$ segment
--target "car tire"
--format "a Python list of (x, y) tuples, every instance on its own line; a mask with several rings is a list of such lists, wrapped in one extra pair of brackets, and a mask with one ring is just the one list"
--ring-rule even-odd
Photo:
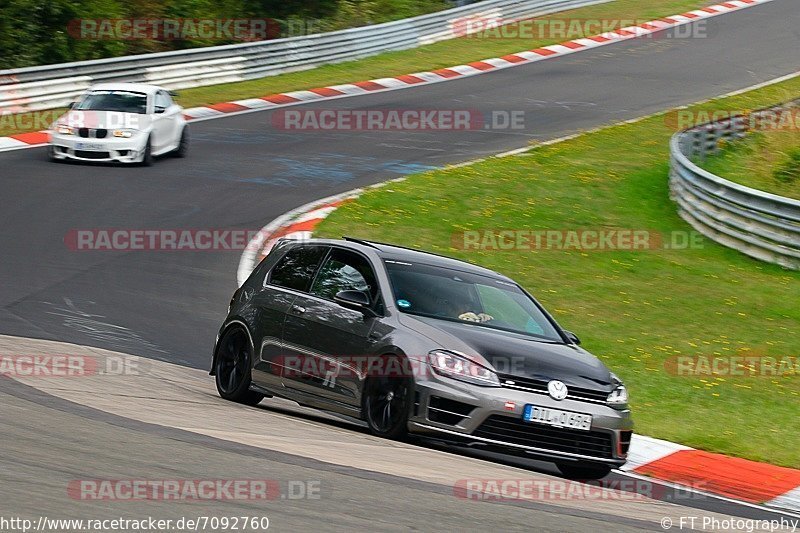
[(599, 464), (573, 463), (557, 463), (558, 469), (565, 478), (573, 480), (597, 480), (606, 477), (611, 471), (611, 467), (607, 465)]
[(215, 381), (218, 393), (223, 399), (252, 406), (256, 405), (264, 399), (264, 395), (250, 390), (252, 376), (251, 372), (252, 350), (247, 333), (242, 328), (234, 327), (225, 332), (218, 344), (214, 360)]
[[(403, 376), (369, 376), (365, 382), (363, 392), (363, 417), (373, 435), (394, 440), (402, 440), (408, 436), (408, 421), (413, 403), (414, 382), (412, 378)], [(403, 368), (403, 365), (386, 365), (385, 368)]]
[(55, 157), (55, 148), (53, 145), (49, 145), (47, 151), (47, 156), (50, 162), (57, 163), (59, 163), (64, 160)]
[(177, 148), (173, 151), (173, 155), (179, 158), (183, 158), (187, 156), (188, 151), (189, 137), (188, 126), (184, 126), (181, 135)]
[(152, 149), (151, 144), (151, 140), (148, 136), (145, 147), (145, 151), (139, 163), (140, 166), (147, 167), (151, 166), (153, 163)]

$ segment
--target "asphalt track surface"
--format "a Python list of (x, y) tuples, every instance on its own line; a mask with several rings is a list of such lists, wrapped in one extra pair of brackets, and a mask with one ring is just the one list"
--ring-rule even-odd
[[(632, 480), (616, 473), (592, 487), (554, 477), (552, 466), (521, 460), (504, 460), (431, 442), (394, 442), (370, 436), (362, 424), (277, 399), (267, 399), (254, 408), (221, 401), (204, 370), (57, 342), (0, 336), (0, 353), (67, 354), (94, 360), (98, 368), (110, 368), (110, 358), (131, 370), (123, 373), (96, 372), (81, 376), (19, 376), (14, 380), (0, 378), (0, 425), (3, 429), (3, 452), (0, 456), (0, 517), (21, 516), (37, 521), (38, 517), (96, 519), (153, 517), (163, 519), (199, 516), (267, 516), (274, 530), (387, 531), (415, 529), (444, 531), (613, 531), (658, 530), (662, 519), (668, 518), (678, 525), (681, 517), (718, 518), (734, 515), (757, 519), (777, 518), (776, 514), (685, 491), (675, 491), (648, 480)], [(97, 500), (92, 489), (82, 493), (77, 484), (82, 480), (210, 480), (271, 480), (271, 498), (191, 501), (173, 497), (131, 500), (127, 491), (102, 494), (110, 498)], [(466, 487), (466, 480), (522, 480), (538, 488), (520, 489), (520, 496), (498, 501), (479, 501), (456, 487)], [(309, 489), (289, 491), (290, 484)]]
[[(317, 198), (410, 173), (525, 146), (531, 141), (555, 138), (587, 128), (633, 118), (729, 92), (800, 70), (798, 54), (800, 18), (797, 0), (777, 1), (708, 20), (708, 38), (635, 40), (546, 61), (439, 84), (311, 104), (302, 107), (321, 109), (452, 109), (526, 111), (524, 131), (400, 132), (349, 132), (321, 133), (280, 131), (271, 125), (271, 112), (259, 112), (191, 124), (192, 148), (188, 159), (161, 159), (151, 168), (49, 163), (42, 148), (0, 153), (0, 196), (3, 200), (0, 275), (0, 333), (53, 340), (110, 349), (198, 368), (207, 367), (214, 336), (235, 286), (239, 252), (76, 252), (68, 250), (63, 238), (71, 229), (188, 229), (239, 228), (256, 230), (283, 212)], [(5, 382), (3, 405), (17, 405), (17, 412), (30, 414), (31, 423), (51, 428), (50, 439), (85, 422), (55, 423), (65, 417), (42, 407), (47, 401), (14, 400), (15, 392)], [(100, 443), (126, 438), (119, 426), (96, 428)], [(567, 527), (552, 523), (552, 530), (591, 530), (590, 522)], [(371, 494), (370, 486), (353, 484), (346, 494)], [(64, 462), (86, 461), (72, 447)], [(409, 494), (400, 499), (416, 504), (428, 496)], [(30, 495), (44, 489), (25, 477)], [(9, 424), (8, 443), (17, 439)], [(738, 507), (739, 515), (756, 512)]]
[(704, 99), (799, 70), (800, 14), (796, 0), (780, 0), (708, 20), (706, 39), (663, 39), (630, 41), (551, 60), (444, 83), (308, 105), (318, 109), (463, 109), (527, 111), (525, 131), (399, 132), (347, 132), (325, 133), (277, 131), (271, 124), (271, 112), (260, 112), (192, 124), (191, 156), (185, 160), (165, 158), (150, 168), (50, 164), (41, 148), (0, 154), (0, 196), (3, 200), (0, 278), (0, 332), (95, 345), (197, 366), (206, 365), (217, 328), (236, 284), (237, 252), (72, 252), (62, 242), (70, 229), (119, 228), (125, 229), (258, 228), (283, 212), (317, 198), (416, 171), (525, 146), (529, 141), (546, 139)]

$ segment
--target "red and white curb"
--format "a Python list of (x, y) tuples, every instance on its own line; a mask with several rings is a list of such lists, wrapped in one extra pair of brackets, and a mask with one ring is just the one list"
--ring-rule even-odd
[[(401, 89), (448, 81), (545, 60), (636, 38), (747, 8), (775, 0), (732, 0), (711, 6), (655, 20), (590, 37), (577, 39), (530, 50), (441, 69), (347, 84), (289, 92), (186, 109), (184, 115), (188, 121), (210, 120), (227, 116), (303, 104), (311, 102), (356, 96), (372, 93)], [(0, 151), (34, 147), (47, 143), (47, 131), (41, 131), (0, 137)]]
[[(630, 475), (656, 479), (697, 493), (706, 494), (756, 506), (764, 505), (777, 510), (800, 511), (800, 470), (776, 466), (699, 450), (671, 442), (635, 434), (632, 439), (627, 464), (621, 469)], [(255, 267), (269, 252), (279, 238), (310, 239), (316, 226), (345, 202), (355, 199), (367, 190), (405, 179), (399, 178), (367, 188), (356, 189), (309, 203), (280, 216), (263, 228), (256, 238), (250, 242), (240, 261), (237, 277), (240, 286)]]
[(356, 198), (366, 191), (404, 180), (405, 176), (363, 188), (359, 188), (311, 202), (290, 211), (275, 219), (261, 229), (256, 236), (248, 244), (241, 257), (237, 272), (237, 280), (240, 287), (253, 270), (269, 252), (277, 241), (282, 238), (295, 239), (301, 240), (311, 238), (313, 231), (319, 223), (343, 203)]
[(753, 504), (758, 504), (777, 509), (800, 511), (800, 470), (773, 465), (699, 450), (666, 441), (634, 434), (629, 453), (628, 461), (622, 470), (628, 472), (662, 480), (681, 486), (689, 487), (701, 493), (707, 493)]
[(39, 131), (37, 132), (33, 132), (18, 134), (6, 137), (0, 137), (0, 151), (5, 151), (40, 146), (48, 142), (48, 136), (47, 131)]

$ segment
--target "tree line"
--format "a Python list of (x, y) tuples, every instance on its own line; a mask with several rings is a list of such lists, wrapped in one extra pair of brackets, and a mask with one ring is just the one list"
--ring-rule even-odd
[(252, 30), (250, 35), (257, 37), (277, 38), (377, 23), (424, 14), (451, 7), (452, 0), (28, 0), (0, 0), (0, 69), (14, 68), (235, 43), (243, 40), (237, 29)]

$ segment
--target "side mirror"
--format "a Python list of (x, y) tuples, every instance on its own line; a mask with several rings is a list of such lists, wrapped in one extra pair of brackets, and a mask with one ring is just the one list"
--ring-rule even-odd
[(374, 314), (370, 307), (370, 301), (368, 295), (361, 291), (355, 290), (344, 290), (337, 293), (334, 297), (334, 301), (343, 307), (370, 315)]
[(154, 111), (157, 114), (163, 114), (166, 110), (166, 108), (162, 106), (155, 106)]
[(568, 339), (572, 344), (579, 345), (581, 344), (581, 342), (577, 335), (570, 331), (565, 331), (565, 333)]
[(168, 93), (174, 98), (179, 96), (179, 93), (173, 90), (169, 90)]
[(76, 102), (72, 101), (74, 102), (70, 102), (67, 107), (67, 110), (70, 110), (74, 108), (76, 104)]

